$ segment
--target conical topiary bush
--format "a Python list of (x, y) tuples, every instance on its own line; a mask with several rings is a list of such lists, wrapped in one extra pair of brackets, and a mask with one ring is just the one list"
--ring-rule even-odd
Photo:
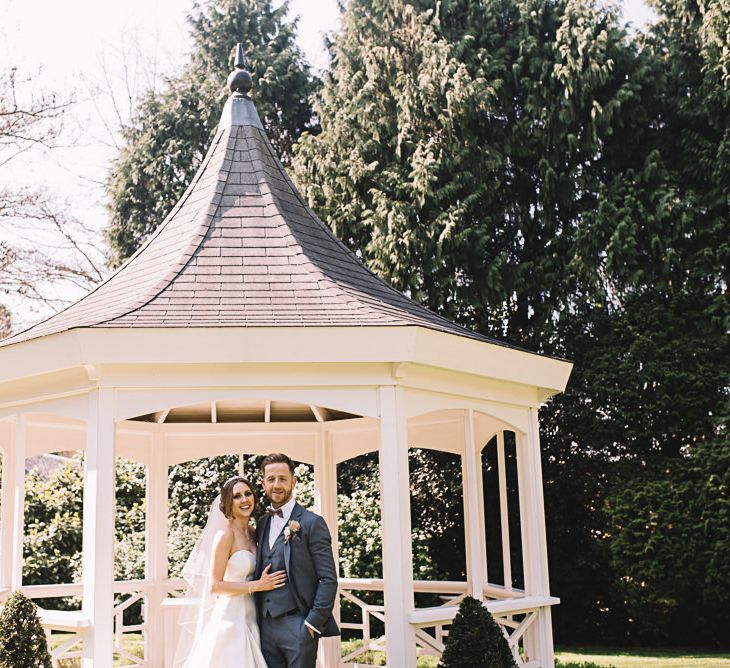
[(468, 595), (459, 606), (459, 610), (449, 630), (445, 650), (438, 668), (518, 668), (504, 635), (490, 613), (479, 601)]
[(44, 632), (39, 619), (35, 603), (20, 592), (16, 592), (9, 597), (0, 613), (0, 668), (51, 668), (52, 664)]

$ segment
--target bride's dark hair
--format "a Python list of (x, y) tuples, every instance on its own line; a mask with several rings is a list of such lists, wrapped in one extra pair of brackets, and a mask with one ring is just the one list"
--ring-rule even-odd
[(240, 476), (235, 476), (228, 479), (221, 488), (220, 493), (221, 498), (219, 507), (224, 516), (230, 520), (233, 516), (232, 510), (233, 500), (233, 489), (237, 483), (243, 483), (253, 492), (254, 506), (251, 515), (254, 516), (258, 508), (259, 499), (255, 488), (248, 480)]

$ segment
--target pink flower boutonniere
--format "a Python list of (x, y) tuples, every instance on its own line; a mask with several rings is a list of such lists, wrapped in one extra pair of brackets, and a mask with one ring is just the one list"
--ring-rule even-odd
[(301, 526), (299, 522), (292, 520), (287, 525), (284, 530), (284, 542), (287, 543), (295, 536), (300, 532)]

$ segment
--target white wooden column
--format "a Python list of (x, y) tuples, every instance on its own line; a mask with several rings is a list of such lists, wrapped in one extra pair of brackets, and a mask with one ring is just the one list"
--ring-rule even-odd
[(464, 503), (467, 574), (471, 596), (483, 601), (485, 587), (488, 581), (487, 570), (487, 555), (481, 450), (475, 439), (473, 409), (467, 409), (464, 416), (464, 439), (465, 449), (462, 458), (463, 498)]
[(83, 668), (102, 668), (112, 665), (113, 647), (113, 612), (115, 504), (115, 442), (113, 411), (113, 390), (101, 389), (90, 392), (84, 482), (82, 574), (83, 588), (82, 610), (92, 623), (83, 641)]
[(0, 590), (10, 588), (12, 577), (12, 561), (14, 510), (14, 449), (9, 441), (2, 447), (2, 496), (0, 508)]
[(15, 426), (15, 437), (14, 441), (15, 449), (13, 467), (14, 471), (13, 476), (14, 493), (13, 512), (12, 561), (11, 586), (12, 590), (18, 590), (22, 585), (23, 554), (24, 520), (25, 481), (25, 469), (27, 446), (26, 440), (27, 432), (26, 415), (20, 414), (17, 419)]
[(504, 438), (504, 430), (498, 432), (497, 437), (497, 452), (501, 526), (502, 546), (503, 574), (503, 583), (506, 588), (512, 588), (511, 555), (508, 503), (506, 476), (506, 464)]
[(2, 542), (0, 546), (2, 562), (0, 569), (0, 588), (6, 587), (16, 590), (22, 586), (25, 478), (26, 444), (26, 417), (19, 413), (14, 423), (10, 440), (5, 449), (3, 465), (2, 484)]
[(408, 620), (414, 609), (413, 572), (412, 556), (407, 426), (405, 411), (404, 389), (391, 386), (379, 387), (380, 428), (379, 470), (380, 474), (385, 620), (387, 651), (387, 665), (396, 668), (416, 668), (416, 642), (414, 629)]
[(162, 603), (166, 597), (164, 584), (168, 576), (168, 468), (164, 435), (161, 430), (161, 425), (154, 425), (151, 446), (151, 455), (147, 471), (146, 484), (145, 560), (145, 579), (152, 583), (147, 596), (145, 616), (147, 627), (145, 638), (145, 659), (150, 666), (162, 666), (164, 662), (164, 621)]
[[(315, 486), (314, 493), (315, 512), (321, 515), (327, 524), (332, 538), (332, 546), (335, 564), (339, 564), (338, 520), (337, 499), (337, 471), (331, 436), (326, 430), (323, 422), (317, 435), (315, 454), (314, 477)], [(330, 637), (321, 639), (318, 657), (318, 668), (333, 668), (340, 664), (340, 637)], [(339, 624), (340, 612), (340, 598), (338, 593), (335, 599), (333, 615)]]
[[(517, 458), (524, 574), (526, 595), (549, 596), (549, 582), (541, 458), (538, 416), (538, 408), (529, 408), (528, 432), (524, 437), (517, 433)], [(525, 634), (524, 644), (529, 660), (536, 660), (541, 668), (552, 668), (554, 664), (551, 615), (550, 608), (545, 606)]]

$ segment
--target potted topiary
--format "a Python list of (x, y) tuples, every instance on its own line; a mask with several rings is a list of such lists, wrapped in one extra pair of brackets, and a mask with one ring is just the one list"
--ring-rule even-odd
[(481, 602), (468, 595), (462, 602), (450, 628), (444, 653), (438, 668), (518, 668), (505, 637), (490, 613)]
[(34, 602), (20, 592), (15, 592), (9, 597), (0, 613), (0, 668), (52, 668), (51, 658), (48, 649), (45, 635), (37, 613), (37, 608)]

